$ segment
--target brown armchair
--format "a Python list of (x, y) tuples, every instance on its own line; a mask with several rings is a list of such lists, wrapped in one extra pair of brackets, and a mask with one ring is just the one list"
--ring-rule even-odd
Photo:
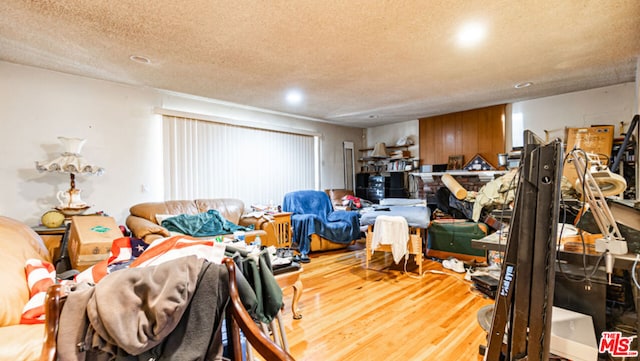
[[(256, 351), (267, 360), (281, 360), (286, 361), (294, 359), (291, 355), (261, 331), (244, 307), (240, 298), (236, 278), (236, 270), (235, 263), (230, 259), (224, 259), (228, 273), (229, 287), (229, 299), (226, 310), (230, 314), (231, 324), (231, 334), (229, 338), (235, 360), (242, 360), (242, 350), (240, 338), (240, 329), (247, 340)], [(66, 297), (63, 285), (54, 285), (49, 288), (45, 299), (46, 325), (45, 338), (40, 361), (52, 361), (57, 359), (57, 339), (60, 316)]]
[(299, 190), (285, 194), (282, 207), (284, 211), (292, 213), (291, 219), (293, 234), (293, 241), (298, 243), (301, 255), (306, 256), (309, 251), (321, 251), (345, 248), (360, 238), (359, 220), (357, 213), (334, 209), (329, 196), (326, 192), (313, 190)]
[(340, 210), (338, 209), (347, 210), (352, 210), (347, 206), (343, 206), (342, 198), (346, 196), (353, 196), (354, 194), (353, 190), (343, 189), (325, 189), (325, 192), (329, 197), (333, 206), (334, 210)]

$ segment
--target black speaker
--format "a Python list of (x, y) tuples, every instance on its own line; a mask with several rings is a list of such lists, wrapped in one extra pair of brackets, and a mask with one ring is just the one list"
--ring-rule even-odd
[(355, 193), (356, 197), (358, 197), (364, 199), (368, 199), (368, 197), (367, 190), (368, 192), (369, 173), (357, 173), (356, 176), (356, 186)]
[(389, 187), (392, 188), (403, 188), (405, 187), (404, 182), (405, 184), (405, 176), (404, 172), (393, 172), (391, 173), (390, 174), (390, 182)]
[(387, 188), (385, 193), (386, 197), (391, 198), (407, 198), (408, 196), (407, 191), (403, 188)]
[(356, 176), (356, 187), (360, 187), (364, 188), (368, 187), (369, 177), (369, 173), (357, 173)]
[(375, 203), (379, 203), (381, 199), (385, 198), (385, 177), (378, 175), (373, 176), (369, 177), (369, 181), (367, 193), (367, 199)]

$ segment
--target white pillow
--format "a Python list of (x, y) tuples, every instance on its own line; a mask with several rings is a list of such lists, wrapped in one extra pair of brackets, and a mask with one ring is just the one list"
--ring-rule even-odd
[(178, 215), (168, 214), (156, 214), (155, 217), (158, 224), (161, 225), (162, 221), (169, 218), (177, 216)]

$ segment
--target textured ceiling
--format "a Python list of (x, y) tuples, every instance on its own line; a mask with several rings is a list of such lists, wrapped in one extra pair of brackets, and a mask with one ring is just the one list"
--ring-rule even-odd
[[(338, 124), (367, 127), (479, 107), (634, 81), (640, 49), (640, 1), (636, 0), (456, 1), (272, 0), (263, 1), (167, 0), (61, 0), (51, 1), (3, 0), (0, 4), (0, 59), (77, 75), (169, 90), (326, 120)], [(486, 25), (486, 38), (476, 47), (459, 47), (455, 41), (458, 28), (470, 20)], [(302, 102), (296, 106), (286, 104), (284, 93), (292, 87), (305, 93)], [(133, 55), (149, 57), (151, 64), (139, 64), (128, 59)], [(524, 89), (514, 89), (514, 84), (530, 80), (535, 85)]]

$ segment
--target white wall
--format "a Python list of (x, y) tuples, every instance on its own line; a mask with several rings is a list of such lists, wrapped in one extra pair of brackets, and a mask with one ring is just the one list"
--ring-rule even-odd
[[(620, 122), (623, 121), (628, 125), (638, 108), (635, 83), (631, 82), (622, 84), (525, 101), (513, 103), (511, 115), (515, 120), (521, 113), (524, 129), (530, 129), (539, 136), (545, 139), (545, 130), (549, 131), (550, 140), (556, 137), (564, 138), (564, 127), (581, 127), (595, 125), (615, 125), (615, 135), (619, 134)], [(507, 139), (507, 150), (512, 146), (511, 139)], [(513, 134), (521, 139), (522, 134)]]
[(39, 173), (35, 168), (35, 161), (46, 161), (57, 157), (62, 149), (57, 136), (87, 138), (82, 154), (87, 161), (106, 168), (104, 176), (76, 176), (77, 188), (82, 189), (82, 199), (93, 206), (88, 212), (103, 211), (114, 217), (119, 224), (124, 224), (130, 206), (142, 202), (163, 200), (161, 117), (153, 112), (156, 107), (306, 130), (321, 134), (321, 189), (330, 187), (343, 188), (342, 141), (354, 141), (357, 147), (361, 146), (362, 129), (343, 127), (270, 112), (218, 103), (205, 99), (151, 89), (80, 77), (4, 62), (0, 62), (0, 183), (0, 214), (35, 226), (44, 212), (57, 204), (55, 193), (70, 188), (68, 175), (53, 173)]
[(415, 144), (408, 149), (416, 159), (419, 155), (419, 124), (417, 119), (403, 122), (368, 128), (366, 130), (366, 137), (365, 142), (366, 148), (372, 148), (376, 143), (383, 142), (388, 146), (395, 146), (398, 140), (403, 137), (408, 137), (412, 139)]
[[(0, 61), (0, 188), (0, 214), (20, 220), (32, 225), (37, 224), (41, 214), (57, 204), (54, 194), (69, 187), (69, 178), (63, 174), (37, 173), (34, 162), (53, 159), (62, 150), (57, 136), (87, 138), (82, 154), (89, 161), (107, 169), (103, 176), (77, 176), (77, 185), (82, 191), (82, 198), (94, 206), (89, 211), (103, 211), (115, 217), (118, 223), (123, 223), (131, 205), (142, 202), (163, 200), (161, 128), (160, 117), (154, 113), (155, 107), (283, 126), (321, 133), (321, 188), (343, 188), (342, 141), (353, 141), (357, 149), (372, 146), (380, 140), (392, 146), (402, 136), (412, 136), (417, 144), (418, 124), (415, 120), (367, 129), (364, 140), (362, 129), (342, 127), (281, 114), (266, 112), (148, 88), (131, 86), (80, 77)], [(628, 122), (638, 110), (637, 86), (633, 82), (609, 87), (514, 103), (513, 113), (522, 112), (526, 127), (544, 136), (544, 130), (603, 123), (618, 125), (620, 120)], [(410, 149), (414, 155), (419, 154), (417, 145)]]
[[(640, 113), (640, 83), (640, 76), (636, 76), (636, 82), (632, 82), (554, 96), (513, 103), (511, 107), (511, 117), (507, 117), (508, 123), (507, 130), (513, 129), (517, 118), (521, 117), (523, 129), (529, 129), (544, 139), (546, 138), (545, 130), (547, 130), (549, 139), (559, 138), (564, 140), (564, 127), (588, 127), (592, 125), (615, 125), (615, 135), (619, 137), (621, 128), (619, 123), (624, 122), (625, 131), (629, 129), (629, 125), (634, 115)], [(507, 136), (507, 150), (511, 149), (513, 145), (522, 145), (522, 132), (508, 132), (512, 137)], [(636, 189), (640, 184), (640, 169), (636, 166)], [(640, 127), (635, 130), (636, 137), (640, 137)], [(640, 195), (636, 194), (637, 199), (640, 200)], [(640, 66), (640, 59), (637, 64)]]

